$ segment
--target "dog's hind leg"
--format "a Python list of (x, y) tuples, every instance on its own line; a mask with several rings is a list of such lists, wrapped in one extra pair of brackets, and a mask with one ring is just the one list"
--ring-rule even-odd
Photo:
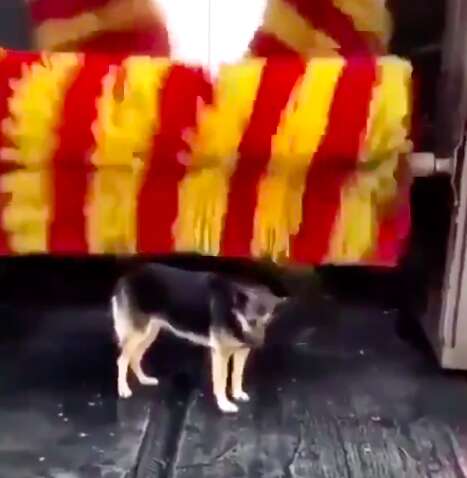
[(118, 339), (120, 350), (120, 354), (117, 361), (118, 371), (118, 393), (120, 397), (127, 398), (131, 396), (132, 392), (128, 384), (128, 370), (131, 359), (139, 348), (146, 338), (146, 331), (149, 326), (149, 322), (144, 330), (138, 330), (135, 326), (131, 311), (125, 296), (121, 297), (113, 296), (111, 302), (115, 333)]
[(148, 325), (144, 335), (144, 339), (139, 343), (130, 359), (130, 366), (138, 380), (143, 385), (158, 385), (158, 380), (156, 377), (152, 377), (145, 374), (142, 368), (142, 360), (145, 353), (156, 339), (160, 331), (161, 326), (155, 321), (151, 321)]
[(131, 396), (132, 392), (128, 384), (128, 380), (127, 378), (129, 365), (131, 358), (144, 340), (145, 338), (145, 334), (138, 331), (133, 331), (128, 334), (126, 339), (121, 346), (121, 352), (117, 361), (118, 371), (118, 392), (120, 397), (127, 398)]

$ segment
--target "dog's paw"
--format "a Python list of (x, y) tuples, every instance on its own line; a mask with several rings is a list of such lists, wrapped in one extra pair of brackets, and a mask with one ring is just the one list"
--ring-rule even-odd
[(238, 406), (234, 403), (226, 399), (222, 399), (217, 401), (218, 406), (221, 411), (225, 413), (237, 413), (239, 410)]
[(145, 377), (140, 377), (139, 380), (142, 385), (149, 386), (156, 386), (159, 384), (159, 380), (155, 377), (147, 376), (143, 376)]
[(242, 390), (240, 391), (234, 392), (233, 395), (234, 400), (242, 402), (246, 402), (250, 401), (250, 398), (248, 394)]
[(119, 384), (118, 389), (118, 393), (121, 398), (128, 398), (132, 396), (132, 391), (128, 385), (129, 384)]

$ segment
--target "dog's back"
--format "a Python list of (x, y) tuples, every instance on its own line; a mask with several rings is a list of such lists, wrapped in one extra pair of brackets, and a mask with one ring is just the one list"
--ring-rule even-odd
[(149, 264), (137, 268), (118, 281), (112, 301), (112, 305), (115, 319), (115, 327), (120, 344), (123, 340), (129, 329), (144, 330), (151, 319), (156, 317), (168, 324), (169, 328), (205, 337), (209, 337), (210, 317), (209, 302), (211, 293), (210, 286), (212, 279), (212, 273), (194, 272), (188, 271), (157, 264)]

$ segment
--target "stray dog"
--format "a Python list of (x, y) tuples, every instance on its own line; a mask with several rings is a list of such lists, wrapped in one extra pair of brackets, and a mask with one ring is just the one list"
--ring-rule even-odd
[(238, 406), (227, 398), (229, 360), (233, 361), (231, 382), (233, 400), (248, 401), (250, 396), (243, 390), (243, 377), (246, 361), (251, 349), (260, 347), (264, 344), (266, 328), (273, 318), (276, 307), (285, 299), (277, 297), (266, 287), (238, 282), (216, 273), (187, 271), (158, 264), (147, 264), (139, 267), (118, 281), (111, 302), (115, 330), (121, 352), (117, 361), (118, 369), (118, 392), (120, 397), (129, 398), (132, 393), (127, 380), (128, 367), (132, 370), (140, 383), (144, 385), (158, 385), (158, 379), (145, 375), (141, 364), (144, 354), (155, 340), (161, 330), (166, 330), (178, 337), (209, 348), (211, 353), (213, 391), (219, 408), (224, 412), (238, 412)]

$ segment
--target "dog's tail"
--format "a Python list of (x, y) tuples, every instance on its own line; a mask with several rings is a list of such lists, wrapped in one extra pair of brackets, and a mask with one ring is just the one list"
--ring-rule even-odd
[(134, 327), (130, 301), (126, 291), (125, 285), (123, 280), (120, 280), (117, 285), (111, 300), (111, 307), (115, 334), (119, 345), (122, 346), (130, 335), (134, 332)]

